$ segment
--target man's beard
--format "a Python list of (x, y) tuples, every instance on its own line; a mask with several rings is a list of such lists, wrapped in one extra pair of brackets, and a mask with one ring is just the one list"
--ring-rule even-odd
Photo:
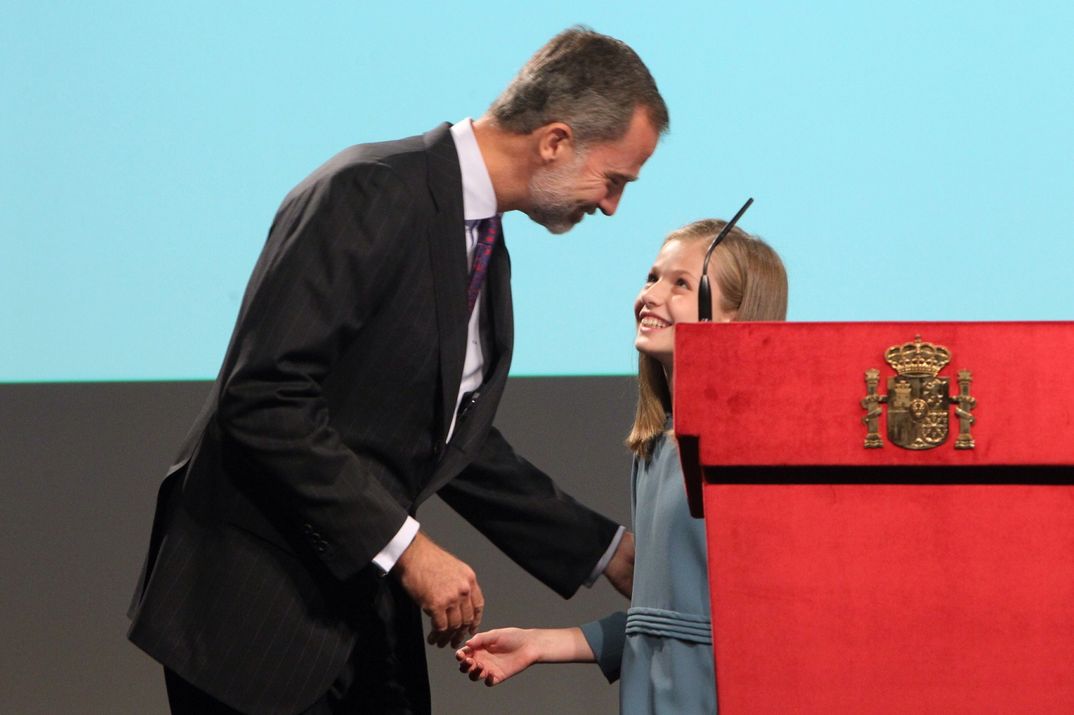
[(538, 171), (531, 180), (529, 187), (532, 205), (526, 212), (530, 219), (543, 226), (552, 234), (563, 234), (575, 226), (591, 208), (570, 197), (570, 190), (584, 160), (584, 154), (579, 153), (570, 164)]

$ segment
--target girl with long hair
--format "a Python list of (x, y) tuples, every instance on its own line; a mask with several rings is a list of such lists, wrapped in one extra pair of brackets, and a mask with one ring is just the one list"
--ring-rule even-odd
[[(462, 671), (472, 678), (495, 686), (537, 662), (597, 662), (610, 682), (619, 679), (621, 714), (648, 715), (659, 713), (716, 713), (716, 700), (706, 564), (706, 541), (703, 522), (690, 517), (672, 424), (675, 324), (698, 321), (698, 287), (704, 254), (710, 242), (727, 225), (723, 220), (709, 219), (691, 223), (671, 233), (663, 244), (634, 305), (636, 328), (635, 346), (639, 353), (639, 397), (634, 423), (625, 443), (634, 454), (631, 495), (636, 549), (633, 589), (630, 609), (578, 627), (558, 629), (496, 629), (475, 635), (456, 653)], [(765, 242), (735, 227), (715, 249), (709, 267), (714, 322), (785, 320), (787, 301), (787, 278), (781, 259)]]

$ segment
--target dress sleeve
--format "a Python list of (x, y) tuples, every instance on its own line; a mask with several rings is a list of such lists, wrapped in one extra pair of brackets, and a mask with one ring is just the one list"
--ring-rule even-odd
[(615, 612), (601, 619), (587, 623), (581, 626), (581, 630), (591, 649), (601, 670), (609, 682), (614, 682), (619, 679), (623, 652), (625, 643), (626, 612)]

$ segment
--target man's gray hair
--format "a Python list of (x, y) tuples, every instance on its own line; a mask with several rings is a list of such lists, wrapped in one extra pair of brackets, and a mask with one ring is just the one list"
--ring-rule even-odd
[(626, 134), (636, 107), (643, 106), (654, 129), (660, 134), (666, 133), (669, 125), (668, 110), (649, 71), (639, 57), (626, 43), (581, 26), (576, 26), (559, 33), (532, 57), (488, 110), (500, 127), (513, 133), (527, 134), (551, 122), (563, 122), (569, 124), (579, 145), (617, 140)]

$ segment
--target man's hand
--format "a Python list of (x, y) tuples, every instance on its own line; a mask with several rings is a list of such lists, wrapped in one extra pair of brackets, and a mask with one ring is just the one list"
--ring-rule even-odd
[(441, 548), (420, 531), (400, 557), (392, 571), (408, 594), (430, 618), (431, 627), (427, 642), (442, 647), (450, 643), (456, 649), (466, 637), (475, 633), (481, 621), (484, 605), (484, 599), (475, 574), (469, 566)]
[(625, 531), (615, 552), (605, 568), (604, 574), (614, 588), (629, 599), (632, 594), (635, 552), (634, 547), (634, 538), (632, 532)]

